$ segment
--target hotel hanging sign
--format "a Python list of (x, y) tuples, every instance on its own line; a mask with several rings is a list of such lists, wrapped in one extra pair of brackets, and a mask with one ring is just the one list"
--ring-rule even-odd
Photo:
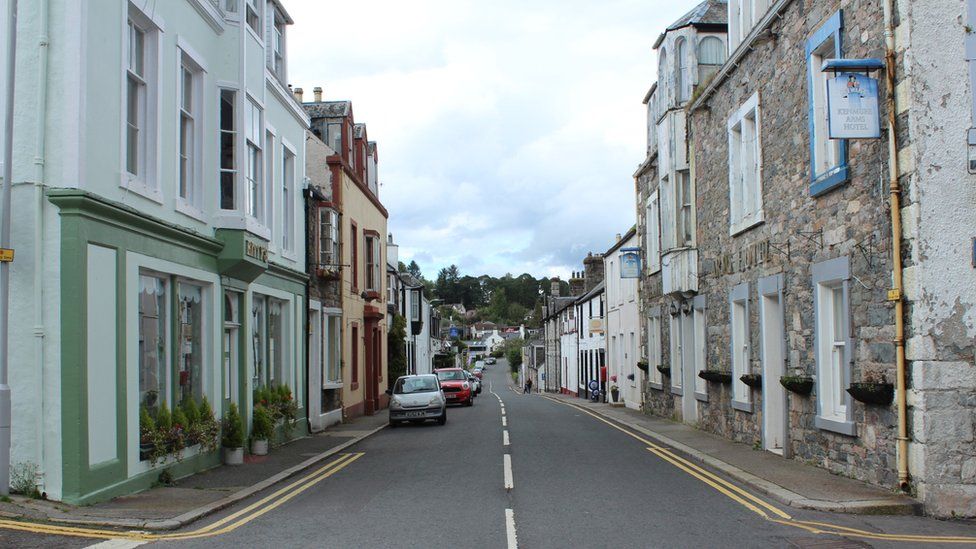
[(639, 248), (621, 248), (620, 253), (620, 278), (640, 278), (640, 263)]
[(870, 72), (884, 69), (884, 62), (879, 59), (831, 59), (824, 62), (823, 71), (834, 73), (827, 81), (828, 136), (832, 139), (880, 139), (880, 119), (878, 85), (878, 80), (869, 76)]

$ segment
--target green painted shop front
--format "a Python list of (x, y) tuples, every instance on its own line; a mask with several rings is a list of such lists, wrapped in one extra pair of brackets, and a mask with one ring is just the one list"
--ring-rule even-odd
[(204, 235), (145, 215), (129, 207), (79, 190), (48, 190), (48, 200), (60, 210), (61, 258), (61, 429), (63, 469), (62, 500), (83, 505), (151, 487), (165, 468), (175, 479), (219, 464), (219, 452), (201, 452), (198, 446), (187, 448), (181, 461), (167, 459), (153, 467), (140, 453), (140, 410), (179, 406), (184, 399), (208, 400), (219, 417), (233, 401), (238, 404), (249, 426), (255, 386), (285, 383), (291, 387), (299, 409), (293, 437), (307, 434), (305, 388), (306, 274), (268, 261), (267, 241), (245, 231), (220, 229), (215, 236)]

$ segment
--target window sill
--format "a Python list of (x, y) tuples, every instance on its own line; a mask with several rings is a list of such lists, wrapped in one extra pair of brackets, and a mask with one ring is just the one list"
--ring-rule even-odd
[(682, 396), (683, 398), (683, 391), (682, 387), (672, 386), (671, 385), (670, 392), (671, 394), (677, 396)]
[(663, 383), (656, 382), (650, 381), (648, 383), (648, 387), (655, 390), (662, 391), (664, 390)]
[(834, 189), (846, 184), (849, 180), (849, 170), (847, 164), (843, 164), (833, 170), (826, 173), (813, 180), (810, 185), (810, 193), (811, 197), (818, 197), (823, 195)]
[(206, 223), (206, 221), (203, 212), (182, 198), (178, 197), (177, 196), (174, 208), (176, 212), (177, 212), (202, 223)]
[(736, 410), (747, 413), (753, 413), (754, 411), (753, 403), (742, 402), (734, 400), (732, 400), (731, 404), (733, 409)]
[(328, 382), (323, 384), (322, 389), (327, 390), (340, 389), (344, 387), (344, 384), (340, 381), (338, 382)]
[[(257, 41), (259, 45), (264, 46), (264, 41), (262, 37), (245, 21), (244, 26), (249, 34)], [(246, 17), (246, 12), (247, 7), (242, 7), (246, 11), (243, 13), (242, 14), (245, 19)], [(260, 22), (263, 23), (263, 21)]]
[(281, 249), (280, 252), (281, 257), (287, 260), (294, 262), (298, 261), (297, 253), (293, 250)]
[(753, 221), (749, 221), (736, 226), (731, 227), (730, 232), (730, 236), (739, 236), (748, 231), (763, 224), (764, 222), (764, 216), (761, 211), (757, 220)]
[(121, 177), (120, 187), (128, 191), (161, 205), (163, 204), (163, 197), (159, 190), (149, 185), (144, 180), (132, 178), (129, 173), (123, 173)]
[(706, 403), (709, 402), (708, 394), (703, 392), (695, 391), (695, 397), (698, 401)]
[(825, 418), (818, 415), (815, 418), (815, 426), (819, 429), (833, 432), (852, 437), (856, 437), (856, 425), (851, 421), (842, 421)]

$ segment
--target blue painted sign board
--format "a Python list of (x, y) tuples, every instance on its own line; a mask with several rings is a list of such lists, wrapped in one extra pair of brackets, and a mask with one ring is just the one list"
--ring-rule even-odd
[(836, 76), (827, 80), (828, 135), (830, 139), (873, 139), (880, 138), (880, 118), (878, 96), (878, 80), (865, 75), (851, 72), (837, 72)]
[(639, 253), (639, 248), (622, 248), (620, 251), (620, 277), (625, 279), (628, 278), (640, 278), (641, 265)]

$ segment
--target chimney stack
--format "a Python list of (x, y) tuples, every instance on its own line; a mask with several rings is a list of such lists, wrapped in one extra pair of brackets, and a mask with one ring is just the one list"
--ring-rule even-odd
[(300, 87), (296, 87), (293, 92), (295, 98), (299, 103), (303, 103), (303, 89)]
[(570, 294), (574, 297), (579, 297), (586, 293), (584, 273), (582, 272), (574, 272), (569, 282), (570, 286)]
[(620, 233), (616, 233), (615, 237), (615, 241), (618, 242), (622, 239), (622, 235)]
[(551, 279), (551, 297), (560, 297), (560, 280), (557, 276)]
[[(322, 95), (323, 91), (322, 87), (317, 86), (313, 88), (314, 101), (317, 102), (322, 102)], [(618, 241), (619, 239), (619, 234), (618, 236)]]
[(604, 263), (602, 254), (593, 255), (591, 251), (584, 260), (584, 291), (588, 292), (597, 286), (603, 280), (605, 275), (604, 270)]

